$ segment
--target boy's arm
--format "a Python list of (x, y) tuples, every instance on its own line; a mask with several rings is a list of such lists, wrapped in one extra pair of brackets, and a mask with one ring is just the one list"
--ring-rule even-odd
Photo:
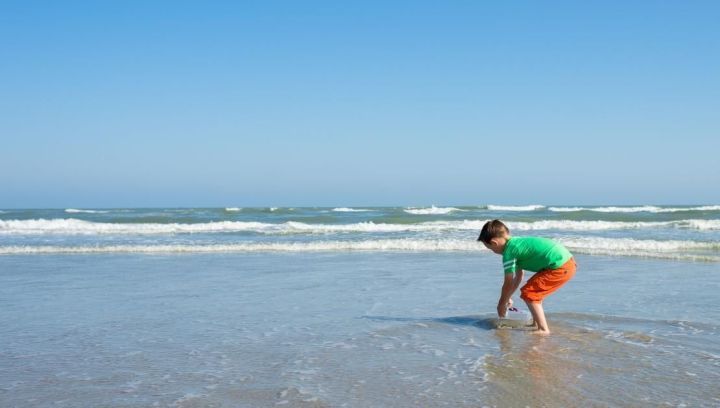
[(524, 275), (524, 273), (522, 269), (517, 269), (514, 276), (513, 283), (513, 287), (511, 295), (517, 290), (522, 282)]
[(500, 299), (499, 299), (497, 307), (498, 316), (502, 318), (506, 316), (507, 308), (512, 295), (517, 289), (522, 281), (523, 277), (523, 271), (519, 268), (514, 274), (510, 273), (504, 275), (504, 281), (502, 286)]

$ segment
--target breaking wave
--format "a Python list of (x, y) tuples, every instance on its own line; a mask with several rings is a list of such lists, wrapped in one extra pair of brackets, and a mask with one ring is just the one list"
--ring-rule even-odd
[(720, 261), (720, 256), (715, 255), (720, 249), (720, 242), (707, 242), (672, 240), (663, 241), (657, 240), (641, 240), (629, 238), (574, 237), (558, 239), (573, 252), (592, 255), (631, 256), (654, 257), (662, 258), (696, 260)]
[(720, 211), (720, 205), (707, 205), (709, 206), (685, 207), (669, 207), (647, 206), (623, 207), (618, 206), (598, 207), (549, 207), (548, 210), (555, 212), (570, 212), (589, 211), (607, 213), (635, 213), (639, 212), (662, 213), (701, 211)]
[[(381, 240), (293, 242), (255, 243), (216, 244), (200, 245), (107, 245), (65, 246), (0, 246), (0, 255), (25, 254), (99, 253), (205, 253), (228, 252), (320, 252), (365, 251), (394, 251), (439, 252), (468, 251), (479, 252), (488, 250), (472, 240), (456, 240), (385, 239)], [(581, 254), (623, 256), (634, 256), (695, 261), (720, 262), (720, 256), (715, 255), (720, 248), (720, 243), (714, 243), (690, 241), (664, 241), (586, 237), (560, 239), (571, 251)]]
[[(365, 233), (453, 231), (479, 231), (486, 221), (482, 220), (447, 221), (436, 221), (410, 224), (376, 223), (371, 221), (348, 224), (312, 224), (292, 221), (281, 223), (274, 223), (231, 221), (221, 221), (202, 223), (106, 223), (71, 219), (0, 220), (0, 234), (14, 235), (63, 234), (73, 235), (88, 234), (173, 234), (196, 233), (249, 232), (265, 234), (323, 234), (361, 232)], [(698, 219), (655, 222), (574, 221), (564, 220), (545, 220), (529, 222), (508, 222), (508, 227), (513, 231), (595, 231), (660, 228), (670, 228), (700, 230), (720, 230), (720, 220), (702, 220)]]
[(406, 208), (404, 211), (407, 213), (417, 215), (436, 215), (447, 214), (456, 211), (463, 211), (459, 209), (452, 207), (435, 207), (434, 205), (429, 208)]
[(67, 213), (83, 213), (96, 214), (100, 214), (109, 213), (109, 211), (97, 210), (91, 210), (77, 209), (70, 208), (63, 210)]
[(508, 206), (492, 205), (488, 205), (486, 209), (493, 211), (533, 211), (545, 208), (545, 206), (541, 205), (537, 205), (515, 206)]

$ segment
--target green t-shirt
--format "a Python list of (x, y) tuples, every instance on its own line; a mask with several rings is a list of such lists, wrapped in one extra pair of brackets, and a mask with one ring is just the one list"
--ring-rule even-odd
[(513, 273), (518, 269), (526, 270), (536, 272), (546, 269), (554, 269), (560, 267), (570, 259), (572, 255), (565, 247), (560, 244), (549, 239), (537, 237), (510, 237), (503, 252), (503, 266), (505, 274)]

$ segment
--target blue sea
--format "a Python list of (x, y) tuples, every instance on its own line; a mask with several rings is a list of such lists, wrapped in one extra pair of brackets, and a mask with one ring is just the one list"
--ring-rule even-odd
[[(260, 208), (122, 208), (0, 209), (0, 407), (533, 407), (720, 406), (720, 205), (661, 206), (481, 205), (473, 206)], [(544, 302), (552, 336), (537, 336), (523, 330), (494, 328), (495, 308), (503, 277), (500, 258), (475, 241), (483, 223), (496, 218), (505, 221), (514, 236), (545, 236), (566, 244), (578, 261), (577, 277)]]

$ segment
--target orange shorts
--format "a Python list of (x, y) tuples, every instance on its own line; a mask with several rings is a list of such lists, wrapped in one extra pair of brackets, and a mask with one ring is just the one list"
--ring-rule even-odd
[(549, 269), (541, 270), (529, 279), (521, 289), (521, 298), (527, 302), (536, 303), (542, 302), (545, 297), (554, 292), (562, 286), (574, 276), (576, 269), (576, 264), (573, 257), (557, 269)]

